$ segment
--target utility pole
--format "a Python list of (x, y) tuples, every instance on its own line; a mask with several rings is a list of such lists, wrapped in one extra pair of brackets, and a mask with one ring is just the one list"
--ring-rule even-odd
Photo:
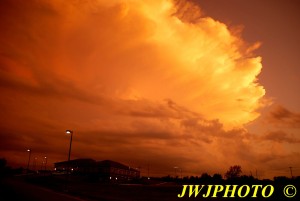
[(292, 167), (289, 167), (291, 175), (291, 178), (293, 178), (292, 171)]

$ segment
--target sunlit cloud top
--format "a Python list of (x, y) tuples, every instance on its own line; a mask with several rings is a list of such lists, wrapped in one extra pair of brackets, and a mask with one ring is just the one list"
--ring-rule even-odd
[[(30, 1), (26, 3), (28, 7), (34, 5), (34, 11), (25, 10), (12, 19), (7, 16), (3, 23), (10, 24), (2, 35), (1, 39), (3, 55), (1, 60), (4, 64), (9, 81), (22, 83), (35, 89), (57, 84), (57, 79), (83, 91), (87, 95), (126, 100), (135, 100), (144, 99), (161, 102), (166, 99), (170, 99), (179, 104), (210, 119), (217, 119), (227, 127), (240, 126), (253, 120), (260, 115), (255, 111), (262, 105), (261, 100), (265, 93), (264, 88), (257, 82), (257, 76), (260, 72), (262, 67), (260, 57), (253, 56), (253, 51), (258, 44), (248, 45), (238, 36), (232, 34), (226, 25), (211, 18), (202, 16), (200, 8), (187, 1), (133, 1), (90, 1), (86, 2), (76, 1), (69, 3), (57, 1), (45, 1), (39, 5)], [(13, 26), (17, 18), (25, 18), (25, 23)], [(21, 8), (13, 1), (16, 7)]]
[[(153, 0), (75, 1), (31, 1), (5, 0), (0, 3), (1, 30), (0, 35), (0, 84), (3, 97), (0, 102), (3, 113), (1, 119), (1, 139), (5, 142), (1, 149), (15, 153), (22, 147), (36, 145), (35, 150), (44, 151), (49, 149), (56, 158), (62, 159), (65, 136), (59, 132), (68, 129), (74, 130), (74, 157), (92, 157), (140, 161), (144, 160), (146, 155), (149, 160), (166, 162), (164, 167), (185, 164), (191, 173), (197, 169), (195, 160), (207, 167), (215, 167), (219, 164), (235, 162), (257, 152), (253, 151), (255, 145), (249, 140), (252, 136), (245, 130), (244, 125), (256, 119), (259, 115), (258, 109), (264, 106), (263, 102), (265, 90), (257, 78), (262, 69), (261, 57), (255, 55), (255, 49), (259, 48), (259, 43), (248, 44), (238, 34), (234, 34), (225, 24), (203, 15), (201, 9), (189, 1)], [(206, 157), (195, 159), (200, 151), (205, 152)], [(231, 153), (230, 157), (223, 155), (225, 149)], [(230, 149), (224, 146), (223, 141), (230, 145)], [(243, 152), (235, 151), (243, 146)], [(254, 158), (249, 164), (260, 159)], [(188, 150), (190, 155), (184, 155)], [(134, 150), (143, 150), (138, 153)]]

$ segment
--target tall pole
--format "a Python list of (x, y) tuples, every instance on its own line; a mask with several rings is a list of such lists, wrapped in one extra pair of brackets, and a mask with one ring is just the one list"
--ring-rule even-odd
[(27, 174), (29, 171), (29, 167), (31, 155), (31, 149), (27, 149), (27, 152), (29, 152), (28, 162), (27, 167)]
[[(70, 141), (69, 151), (68, 158), (68, 165), (69, 167), (71, 153), (72, 143), (72, 141), (73, 131), (69, 130), (66, 130), (67, 135), (68, 134), (71, 134)], [(69, 172), (69, 169), (68, 170)]]
[(66, 192), (68, 190), (67, 187), (68, 183), (68, 179), (70, 171), (69, 172), (70, 166), (70, 158), (71, 154), (72, 142), (73, 131), (71, 130), (66, 130), (66, 134), (70, 134), (71, 135), (70, 139), (70, 143), (68, 157), (67, 171), (66, 178), (66, 184), (65, 188)]
[(47, 157), (45, 155), (44, 159), (45, 157), (45, 172), (47, 168)]

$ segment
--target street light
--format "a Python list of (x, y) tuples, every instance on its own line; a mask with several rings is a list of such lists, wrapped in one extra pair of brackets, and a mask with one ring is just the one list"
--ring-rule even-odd
[(27, 152), (29, 152), (29, 155), (27, 167), (27, 174), (29, 171), (29, 167), (31, 155), (31, 149), (27, 149)]
[(45, 157), (45, 170), (46, 172), (47, 162), (47, 157), (45, 155), (44, 159)]
[(71, 153), (72, 141), (73, 131), (71, 130), (66, 130), (66, 134), (70, 134), (71, 136), (70, 141), (69, 152), (68, 157), (67, 172), (66, 177), (65, 190), (68, 191), (68, 186), (67, 188), (68, 184), (68, 180), (69, 174), (70, 170), (69, 172), (70, 166), (70, 157)]
[(68, 174), (70, 163), (70, 157), (71, 153), (72, 141), (73, 131), (71, 130), (66, 130), (66, 134), (70, 134), (71, 135), (70, 142), (69, 150), (68, 159), (68, 165), (67, 174)]

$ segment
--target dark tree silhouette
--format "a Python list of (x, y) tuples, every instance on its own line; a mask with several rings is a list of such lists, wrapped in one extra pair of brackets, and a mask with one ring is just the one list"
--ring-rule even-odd
[(0, 169), (4, 169), (6, 166), (7, 162), (5, 158), (0, 158)]
[(216, 174), (218, 173), (214, 174), (212, 178), (217, 181), (221, 181), (222, 179), (222, 175), (220, 174)]
[(6, 166), (7, 162), (5, 158), (0, 158), (0, 170), (1, 172), (4, 171), (4, 170)]
[(241, 173), (242, 173), (242, 169), (241, 166), (237, 165), (233, 165), (235, 166), (231, 166), (227, 172), (226, 171), (225, 177), (228, 179), (232, 179), (240, 177)]
[(201, 181), (204, 182), (209, 182), (211, 180), (211, 176), (207, 173), (203, 173), (200, 178)]
[(206, 180), (210, 179), (212, 177), (207, 173), (203, 173), (200, 178)]
[(6, 166), (7, 162), (5, 158), (0, 158), (0, 178), (1, 180), (6, 173), (7, 166), (6, 168)]

